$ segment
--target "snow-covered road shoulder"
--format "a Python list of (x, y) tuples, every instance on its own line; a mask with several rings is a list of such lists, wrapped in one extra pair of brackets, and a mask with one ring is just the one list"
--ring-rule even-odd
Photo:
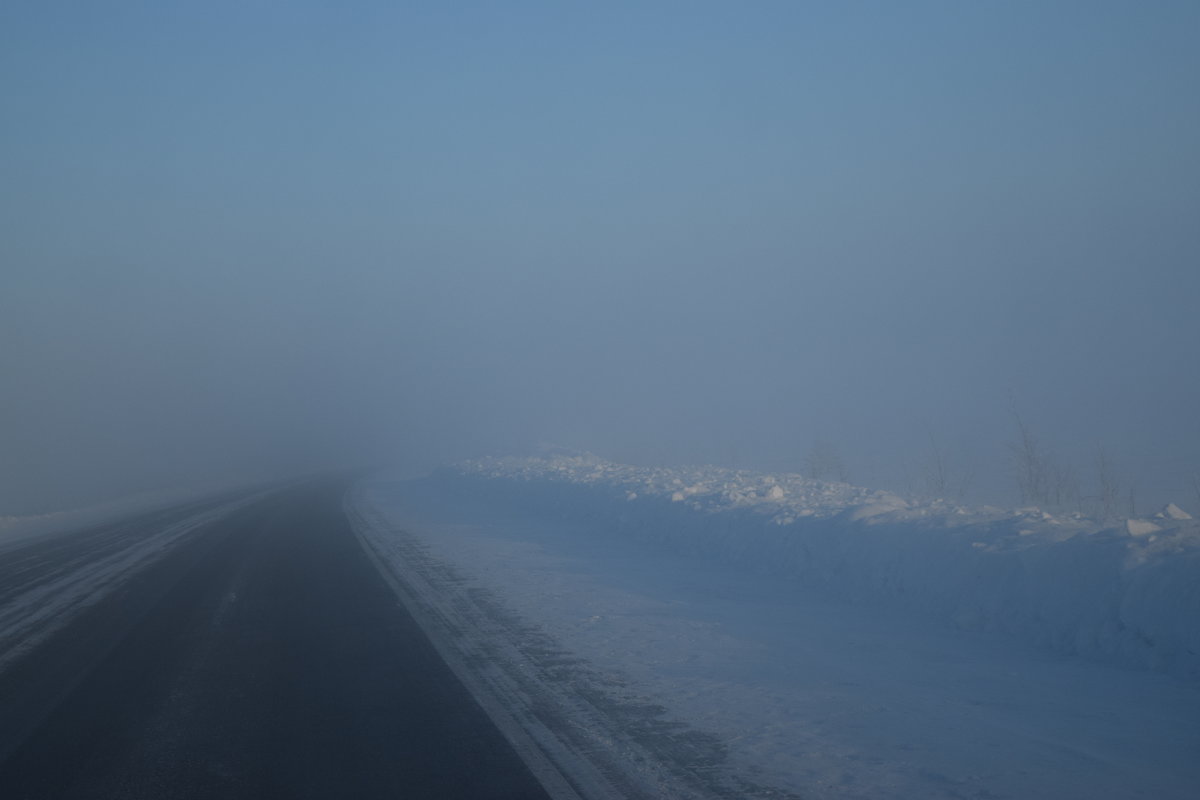
[(346, 512), (358, 537), (390, 585), (440, 653), (555, 800), (704, 800), (708, 798), (786, 798), (790, 795), (749, 784), (723, 768), (724, 753), (717, 738), (687, 729), (663, 718), (663, 710), (565, 652), (539, 628), (511, 614), (502, 601), (462, 577), (452, 565), (434, 556), (422, 540), (394, 522), (371, 494), (361, 487), (347, 494)]
[[(1144, 797), (1190, 799), (1200, 778), (1200, 687), (1192, 680), (1056, 654), (1017, 637), (973, 629), (912, 608), (905, 598), (860, 579), (851, 591), (831, 591), (839, 572), (831, 566), (829, 580), (805, 580), (786, 562), (763, 566), (767, 553), (789, 553), (798, 534), (747, 508), (719, 511), (691, 509), (683, 502), (632, 488), (472, 474), (457, 469), (416, 481), (379, 476), (360, 485), (350, 510), (360, 513), (359, 534), (452, 664), (521, 750), (529, 745), (573, 786), (600, 787), (597, 797), (634, 796), (619, 781), (629, 779), (646, 796), (674, 797), (664, 787), (735, 797), (895, 800), (982, 797), (1040, 800)], [(830, 507), (820, 536), (855, 536), (864, 548), (883, 514), (852, 519), (860, 508)], [(923, 532), (933, 549), (939, 528)], [(844, 562), (840, 576), (860, 567)]]

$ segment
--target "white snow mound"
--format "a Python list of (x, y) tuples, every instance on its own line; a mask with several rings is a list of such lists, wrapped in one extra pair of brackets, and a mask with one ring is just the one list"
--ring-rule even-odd
[(1173, 503), (1168, 503), (1158, 516), (1174, 520), (1189, 520), (1194, 517), (1181, 509)]

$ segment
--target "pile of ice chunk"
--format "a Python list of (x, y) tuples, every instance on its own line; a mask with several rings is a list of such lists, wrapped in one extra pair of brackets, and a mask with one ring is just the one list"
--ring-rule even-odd
[(905, 500), (890, 492), (867, 489), (849, 484), (820, 481), (789, 473), (774, 474), (709, 466), (666, 468), (641, 467), (608, 462), (588, 453), (573, 453), (541, 457), (515, 457), (487, 458), (461, 462), (455, 468), (464, 474), (486, 477), (553, 481), (622, 491), (628, 499), (660, 497), (705, 511), (751, 508), (770, 517), (778, 524), (787, 524), (801, 517), (829, 517), (853, 508), (862, 509), (865, 516), (902, 511), (910, 506)]

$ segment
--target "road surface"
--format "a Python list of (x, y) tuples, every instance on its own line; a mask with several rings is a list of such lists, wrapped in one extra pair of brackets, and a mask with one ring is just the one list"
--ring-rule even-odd
[[(547, 798), (544, 790), (437, 654), (365, 555), (342, 514), (340, 485), (313, 484), (269, 495), (173, 541), (167, 555), (147, 563), (30, 650), (0, 636), (0, 646), (11, 656), (0, 674), (0, 798), (22, 798), (375, 798)], [(130, 546), (197, 510), (194, 506), (51, 539), (33, 539), (0, 552), (0, 616), (9, 604)]]

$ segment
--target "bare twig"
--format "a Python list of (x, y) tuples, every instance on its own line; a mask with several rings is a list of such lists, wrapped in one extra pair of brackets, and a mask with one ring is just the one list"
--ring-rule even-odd
[(1098, 485), (1098, 491), (1097, 498), (1099, 506), (1099, 515), (1101, 522), (1107, 522), (1115, 520), (1118, 516), (1117, 508), (1120, 494), (1120, 485), (1111, 460), (1105, 448), (1099, 447), (1096, 454), (1095, 463)]
[(1009, 444), (1009, 448), (1022, 503), (1048, 504), (1050, 497), (1050, 486), (1046, 458), (1038, 441), (1014, 407), (1011, 411), (1017, 427), (1017, 439)]

